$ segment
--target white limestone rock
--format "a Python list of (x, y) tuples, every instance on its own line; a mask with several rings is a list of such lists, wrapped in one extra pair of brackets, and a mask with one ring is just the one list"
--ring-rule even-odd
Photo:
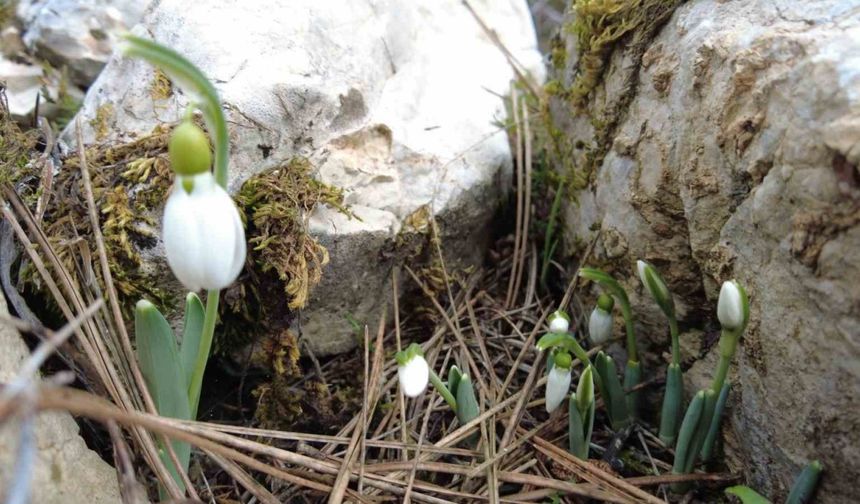
[(24, 27), (23, 40), (28, 49), (37, 56), (48, 61), (57, 68), (67, 67), (72, 81), (83, 88), (89, 86), (95, 79), (107, 60), (116, 44), (116, 36), (134, 26), (152, 0), (19, 0), (16, 11), (19, 21)]
[[(507, 93), (514, 74), (507, 60), (459, 0), (446, 0), (426, 4), (405, 0), (320, 2), (313, 0), (236, 2), (163, 0), (153, 7), (134, 32), (170, 46), (188, 57), (215, 83), (226, 108), (230, 129), (230, 190), (235, 192), (247, 178), (297, 157), (308, 157), (318, 168), (315, 177), (345, 189), (347, 203), (361, 220), (349, 220), (324, 207), (310, 217), (310, 230), (329, 249), (331, 261), (302, 316), (302, 330), (318, 353), (344, 351), (355, 345), (347, 315), (373, 325), (390, 296), (390, 270), (394, 261), (386, 255), (406, 217), (427, 204), (439, 222), (447, 253), (464, 265), (480, 260), (491, 215), (506, 193), (511, 170), (511, 155), (506, 134), (498, 124), (506, 119), (502, 95)], [(165, 99), (152, 99), (151, 86), (156, 72), (147, 63), (114, 55), (88, 93), (81, 111), (86, 142), (108, 141), (150, 131), (156, 124), (180, 119), (189, 99), (179, 92)], [(525, 0), (482, 1), (471, 3), (528, 72), (540, 82), (544, 70)], [(98, 139), (88, 121), (112, 105), (107, 138)]]
[[(115, 470), (90, 449), (79, 435), (79, 427), (68, 413), (40, 413), (36, 420), (37, 457), (32, 474), (30, 502), (44, 504), (119, 504), (121, 500)], [(14, 378), (29, 355), (28, 348), (17, 332), (4, 324), (0, 325), (0, 382), (7, 382)], [(19, 426), (18, 421), (8, 421), (0, 425), (0, 496), (5, 498), (13, 475), (18, 448)], [(4, 296), (0, 292), (0, 314), (9, 316)]]
[[(647, 47), (639, 66), (629, 46), (620, 45), (610, 57), (610, 66), (587, 107), (598, 115), (626, 92), (622, 82), (634, 72), (633, 95), (610, 139), (611, 145), (589, 188), (574, 194), (565, 211), (568, 243), (589, 243), (599, 228), (595, 259), (609, 265), (628, 286), (653, 351), (666, 351), (665, 322), (639, 286), (634, 267), (636, 259), (646, 259), (660, 268), (680, 304), (681, 323), (716, 328), (715, 306), (720, 283), (734, 277), (749, 289), (753, 318), (737, 355), (727, 433), (729, 461), (741, 462), (754, 487), (776, 502), (783, 498), (800, 468), (810, 460), (821, 459), (826, 470), (816, 503), (853, 501), (860, 472), (860, 190), (858, 167), (860, 108), (860, 0), (831, 0), (808, 2), (760, 0), (738, 1), (696, 0), (683, 3)], [(553, 110), (569, 141), (593, 148), (594, 134), (590, 118), (559, 102)], [(688, 393), (705, 384), (713, 371), (712, 365), (695, 365), (688, 374)], [(561, 77), (568, 86), (574, 67), (565, 67)], [(664, 362), (650, 362), (650, 372), (662, 373)]]

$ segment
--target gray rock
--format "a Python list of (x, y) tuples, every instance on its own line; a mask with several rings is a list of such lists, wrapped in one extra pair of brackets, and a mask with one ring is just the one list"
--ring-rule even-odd
[[(639, 54), (633, 44), (616, 47), (600, 85), (587, 100), (590, 116), (605, 119), (615, 104), (623, 103), (617, 127), (609, 129), (605, 158), (596, 167), (588, 188), (575, 194), (565, 209), (568, 244), (588, 242), (600, 230), (594, 258), (614, 271), (631, 288), (637, 312), (654, 312), (634, 273), (635, 259), (648, 259), (660, 269), (679, 300), (682, 322), (713, 330), (716, 326), (715, 303), (720, 283), (734, 277), (750, 290), (753, 317), (736, 358), (728, 426), (730, 460), (741, 462), (754, 487), (779, 502), (804, 463), (821, 458), (826, 471), (817, 503), (853, 502), (860, 473), (860, 179), (860, 141), (860, 0), (829, 0), (817, 2), (695, 0), (682, 4)], [(587, 166), (587, 154), (603, 154), (589, 115), (573, 113), (570, 104), (557, 100), (553, 115), (573, 146), (580, 141), (579, 166)], [(569, 86), (579, 57), (574, 51), (558, 74), (563, 86)], [(704, 385), (714, 368), (695, 365), (689, 381)], [(660, 320), (648, 316), (640, 334), (663, 334)], [(650, 343), (658, 353), (666, 348), (663, 340)], [(567, 38), (567, 49), (575, 51), (575, 40)], [(652, 361), (651, 373), (664, 366)]]
[[(325, 207), (309, 216), (309, 229), (329, 250), (331, 261), (302, 316), (302, 330), (317, 353), (345, 351), (356, 344), (347, 317), (374, 325), (382, 307), (390, 298), (391, 249), (405, 219), (425, 205), (431, 207), (442, 228), (446, 251), (461, 264), (474, 263), (481, 255), (494, 209), (504, 196), (511, 171), (511, 155), (506, 134), (496, 123), (506, 117), (501, 95), (507, 93), (513, 73), (507, 61), (459, 0), (444, 0), (429, 8), (404, 0), (364, 2), (333, 2), (270, 0), (243, 3), (162, 1), (155, 6), (134, 31), (171, 46), (189, 58), (213, 80), (227, 109), (231, 140), (229, 188), (235, 192), (247, 178), (300, 156), (313, 160), (320, 180), (343, 188), (350, 208), (361, 220), (349, 219)], [(86, 142), (96, 142), (96, 133), (88, 123), (107, 105), (113, 106), (106, 141), (150, 131), (157, 124), (180, 119), (189, 99), (179, 91), (164, 99), (153, 99), (150, 87), (156, 74), (149, 64), (115, 55), (90, 89), (80, 113)], [(526, 2), (521, 0), (488, 1), (471, 2), (520, 62), (540, 80), (543, 68)]]
[(149, 4), (151, 0), (19, 0), (17, 8), (17, 17), (24, 27), (23, 40), (29, 50), (39, 57), (48, 61), (57, 68), (68, 67), (70, 77), (75, 84), (85, 88), (93, 82), (103, 67), (116, 44), (116, 35), (126, 31), (136, 24)]
[[(40, 413), (36, 421), (36, 435), (38, 451), (31, 482), (31, 502), (43, 504), (112, 504), (121, 502), (115, 470), (90, 449), (79, 435), (79, 427), (68, 413)], [(13, 378), (29, 355), (28, 348), (17, 332), (4, 324), (0, 325), (0, 382), (7, 382)], [(0, 496), (5, 498), (15, 467), (19, 425), (17, 421), (8, 421), (0, 425)], [(0, 294), (0, 314), (9, 316), (4, 296)]]

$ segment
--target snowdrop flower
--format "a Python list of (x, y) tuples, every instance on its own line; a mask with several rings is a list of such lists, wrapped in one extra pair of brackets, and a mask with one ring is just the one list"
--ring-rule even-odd
[(589, 340), (594, 345), (602, 344), (609, 340), (611, 336), (613, 324), (612, 310), (614, 306), (614, 301), (612, 297), (604, 293), (599, 296), (597, 303), (589, 318)]
[(641, 281), (651, 296), (666, 315), (670, 318), (674, 316), (674, 300), (665, 282), (654, 267), (642, 260), (637, 260), (637, 269)]
[(176, 175), (176, 181), (165, 207), (163, 221), (163, 239), (168, 262), (174, 274), (185, 287), (192, 291), (203, 289), (224, 289), (236, 279), (244, 264), (246, 253), (245, 234), (239, 213), (232, 199), (222, 187), (218, 185), (209, 169), (210, 155), (208, 141), (204, 133), (189, 121), (175, 128), (169, 144), (170, 159)]
[(556, 409), (561, 403), (567, 394), (571, 383), (571, 358), (569, 354), (565, 352), (559, 352), (555, 355), (554, 364), (548, 375), (545, 394), (546, 409), (549, 414)]
[(725, 330), (742, 330), (745, 326), (749, 317), (749, 312), (747, 296), (744, 290), (735, 280), (723, 282), (721, 289), (718, 302), (717, 314), (721, 325)]
[(395, 357), (398, 363), (398, 376), (400, 387), (406, 396), (411, 397), (416, 397), (422, 393), (427, 387), (430, 376), (430, 370), (428, 364), (424, 358), (423, 353), (419, 345), (413, 343), (405, 350), (397, 353)]
[(549, 330), (552, 333), (568, 333), (570, 322), (570, 318), (563, 310), (558, 310), (548, 316)]

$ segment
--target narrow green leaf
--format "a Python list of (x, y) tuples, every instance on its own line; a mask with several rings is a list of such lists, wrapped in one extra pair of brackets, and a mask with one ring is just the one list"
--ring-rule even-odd
[[(190, 419), (190, 407), (187, 392), (187, 382), (181, 367), (179, 353), (174, 334), (169, 324), (153, 304), (144, 300), (137, 302), (135, 313), (135, 334), (140, 368), (160, 415), (185, 420)], [(180, 442), (172, 442), (173, 446), (182, 465), (187, 469), (190, 458), (190, 445)], [(165, 450), (161, 448), (162, 458), (180, 487), (184, 489), (184, 485)]]
[(816, 488), (823, 468), (820, 462), (816, 460), (807, 465), (795, 481), (785, 504), (806, 504), (810, 502)]
[(550, 332), (541, 337), (536, 344), (537, 351), (543, 351), (552, 348), (556, 346), (560, 346), (564, 340), (564, 339), (570, 336), (564, 333), (556, 333)]
[(610, 356), (600, 352), (598, 355), (600, 365), (596, 368), (604, 385), (605, 390), (601, 390), (613, 430), (619, 430), (629, 425), (631, 421), (627, 407), (625, 393), (618, 376), (614, 361)]
[(709, 429), (700, 452), (700, 457), (703, 462), (708, 462), (712, 454), (716, 439), (719, 433), (722, 419), (729, 392), (730, 386), (729, 382), (724, 382), (719, 395), (717, 399)]
[(180, 347), (180, 359), (186, 382), (190, 384), (192, 377), (202, 334), (205, 314), (203, 304), (197, 294), (190, 292), (186, 297), (185, 309), (183, 327), (183, 335)]
[(728, 495), (732, 495), (740, 499), (743, 504), (769, 504), (772, 502), (767, 499), (749, 487), (741, 485), (730, 487), (725, 489), (725, 493)]
[(685, 473), (691, 473), (698, 458), (711, 425), (717, 398), (715, 392), (710, 388), (704, 390), (704, 400), (702, 412), (700, 417), (690, 446), (687, 455), (687, 459), (685, 463)]
[(671, 446), (674, 444), (681, 419), (682, 404), (683, 398), (683, 378), (681, 368), (676, 364), (670, 364), (667, 369), (665, 393), (661, 413), (661, 419), (659, 433), (659, 437), (666, 446)]
[(452, 365), (449, 369), (448, 378), (447, 388), (456, 399), (457, 390), (458, 390), (459, 383), (462, 377), (462, 374), (459, 369), (456, 365)]
[[(479, 406), (474, 391), (473, 385), (470, 376), (464, 373), (459, 381), (458, 385), (456, 398), (457, 404), (457, 417), (462, 426), (479, 416), (480, 412)], [(476, 432), (467, 439), (467, 443), (472, 445), (476, 444), (480, 436), (480, 432)]]
[[(685, 474), (689, 472), (685, 467), (687, 459), (693, 443), (696, 430), (703, 411), (705, 400), (705, 390), (700, 390), (694, 397), (688, 407), (680, 428), (675, 449), (675, 457), (672, 472), (674, 474)], [(674, 483), (671, 487), (673, 492), (679, 493), (683, 493), (689, 485), (686, 483)]]

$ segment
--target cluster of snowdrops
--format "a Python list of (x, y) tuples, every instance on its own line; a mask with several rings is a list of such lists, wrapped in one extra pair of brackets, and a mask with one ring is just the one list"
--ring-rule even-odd
[[(146, 39), (126, 37), (125, 54), (145, 59), (167, 73), (192, 99), (185, 120), (174, 129), (167, 149), (176, 180), (164, 208), (162, 237), (169, 266), (179, 281), (188, 289), (180, 341), (155, 305), (141, 299), (135, 310), (135, 330), (139, 364), (160, 415), (183, 419), (196, 419), (201, 386), (216, 323), (220, 291), (236, 280), (245, 262), (247, 245), (239, 211), (226, 191), (228, 142), (226, 122), (216, 90), (202, 72), (178, 53)], [(595, 383), (601, 395), (611, 427), (616, 430), (627, 427), (637, 419), (642, 371), (638, 358), (632, 311), (626, 292), (616, 280), (602, 271), (583, 267), (578, 274), (600, 285), (603, 290), (589, 319), (588, 339), (595, 346), (611, 340), (615, 305), (619, 304), (626, 331), (627, 359), (622, 381), (612, 357), (600, 351), (592, 361), (570, 330), (570, 317), (561, 310), (548, 317), (548, 332), (537, 342), (537, 351), (547, 353), (546, 411), (555, 411), (569, 394), (569, 451), (576, 456), (587, 460), (595, 416)], [(722, 328), (719, 349), (720, 358), (710, 387), (696, 393), (684, 411), (683, 381), (674, 298), (654, 266), (638, 260), (638, 274), (647, 291), (667, 317), (671, 337), (672, 359), (668, 366), (659, 432), (662, 443), (675, 449), (674, 474), (690, 473), (698, 460), (710, 460), (730, 388), (726, 376), (740, 337), (749, 322), (749, 301), (743, 286), (732, 280), (722, 284), (716, 313)], [(420, 345), (413, 343), (396, 355), (400, 388), (407, 397), (418, 397), (431, 382), (464, 425), (481, 414), (469, 374), (452, 365), (444, 383), (427, 364)], [(799, 477), (787, 502), (794, 504), (808, 501), (822, 467), (813, 461)], [(190, 458), (190, 445), (180, 442), (170, 443), (179, 463), (187, 470)], [(209, 138), (191, 119), (195, 110), (199, 110), (214, 143), (214, 170)], [(184, 485), (166, 446), (162, 446), (162, 459), (180, 486)], [(575, 391), (570, 393), (573, 357), (584, 365)], [(205, 306), (196, 293), (207, 289)], [(682, 492), (686, 487), (679, 483), (672, 488)], [(748, 489), (737, 486), (740, 498)]]

